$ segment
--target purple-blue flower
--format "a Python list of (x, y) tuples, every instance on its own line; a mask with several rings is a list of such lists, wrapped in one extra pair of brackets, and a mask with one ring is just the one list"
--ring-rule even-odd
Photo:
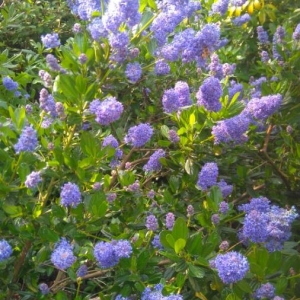
[(211, 220), (214, 225), (216, 225), (220, 223), (220, 218), (219, 214), (214, 214), (211, 216)]
[(1, 262), (9, 258), (11, 255), (13, 251), (11, 246), (10, 245), (7, 241), (3, 239), (3, 240), (0, 241), (0, 262)]
[(159, 234), (156, 234), (153, 238), (152, 242), (151, 243), (153, 247), (159, 250), (162, 250), (163, 248), (163, 247), (160, 241), (160, 237)]
[(269, 299), (275, 296), (275, 287), (270, 283), (265, 283), (267, 284), (262, 284), (261, 287), (256, 290), (253, 296), (254, 296), (255, 299), (263, 299), (267, 298)]
[(258, 26), (257, 29), (258, 39), (261, 44), (267, 44), (269, 42), (268, 39), (268, 35), (267, 33), (262, 26)]
[(165, 157), (165, 151), (161, 149), (158, 149), (151, 155), (146, 165), (144, 165), (143, 170), (148, 172), (159, 171), (161, 168), (162, 167), (160, 162), (160, 158)]
[(58, 47), (60, 46), (60, 42), (59, 37), (57, 33), (52, 33), (54, 34), (50, 34), (42, 35), (41, 38), (42, 42), (45, 48), (49, 49), (53, 48)]
[(86, 275), (88, 271), (88, 269), (87, 265), (84, 264), (82, 265), (77, 269), (76, 273), (77, 277), (82, 277)]
[(73, 264), (76, 260), (76, 258), (73, 253), (73, 246), (64, 238), (62, 238), (59, 243), (55, 244), (55, 248), (51, 255), (51, 261), (55, 267), (61, 270), (65, 270), (73, 265)]
[(167, 113), (171, 113), (176, 111), (180, 108), (180, 104), (178, 96), (175, 90), (176, 89), (167, 89), (169, 90), (165, 90), (162, 98), (163, 110)]
[(91, 35), (94, 40), (97, 41), (101, 38), (104, 38), (108, 36), (108, 33), (104, 26), (102, 21), (101, 18), (93, 18), (91, 22), (88, 24), (87, 28)]
[(155, 74), (158, 75), (165, 75), (170, 73), (170, 68), (169, 64), (162, 59), (160, 60), (158, 60), (155, 65)]
[(39, 285), (39, 289), (42, 294), (45, 295), (50, 293), (50, 289), (48, 285), (46, 283), (42, 283), (40, 284)]
[(229, 208), (229, 206), (227, 202), (223, 201), (221, 203), (220, 201), (219, 208), (219, 213), (224, 214), (226, 214), (228, 212)]
[(300, 22), (296, 27), (294, 31), (292, 36), (295, 41), (299, 41), (300, 39)]
[(224, 143), (232, 143), (237, 144), (245, 142), (247, 139), (246, 132), (248, 129), (250, 124), (250, 120), (248, 116), (245, 114), (241, 114), (233, 117), (229, 119), (227, 119), (220, 121), (216, 125), (212, 127), (212, 133), (214, 137), (214, 142), (215, 144)]
[(16, 90), (18, 87), (18, 83), (11, 79), (11, 78), (7, 76), (2, 79), (2, 82), (4, 86), (7, 90), (12, 91)]
[(36, 172), (34, 171), (32, 172), (28, 175), (27, 175), (25, 183), (25, 186), (28, 188), (35, 188), (38, 184), (38, 183), (42, 181), (42, 179), (40, 175), (40, 172)]
[(153, 129), (148, 123), (144, 124), (143, 123), (132, 127), (128, 130), (128, 133), (125, 138), (125, 142), (128, 144), (130, 144), (134, 147), (141, 147), (145, 145), (151, 138), (153, 134)]
[(75, 208), (76, 207), (81, 203), (81, 194), (78, 186), (74, 183), (73, 183), (67, 182), (69, 183), (64, 184), (61, 190), (60, 197), (61, 199), (60, 204), (66, 207), (70, 206)]
[(56, 105), (54, 99), (52, 95), (48, 93), (48, 92), (44, 87), (40, 92), (39, 103), (40, 101), (40, 108), (45, 111), (45, 112), (50, 114), (53, 118), (57, 117)]
[(216, 163), (212, 162), (210, 163), (206, 163), (202, 168), (198, 175), (198, 177), (197, 186), (198, 186), (204, 191), (211, 187), (211, 186), (216, 185), (217, 181), (218, 173), (218, 167)]
[(167, 212), (166, 219), (166, 225), (167, 229), (171, 230), (173, 228), (175, 220), (175, 215), (173, 213), (169, 212), (168, 214)]
[(147, 229), (149, 230), (156, 231), (158, 228), (158, 223), (157, 219), (154, 215), (151, 215), (147, 216), (146, 220), (146, 224), (145, 224)]
[(59, 65), (58, 61), (54, 55), (50, 54), (49, 53), (46, 57), (46, 60), (47, 64), (52, 71), (57, 71), (63, 73), (67, 72)]
[(95, 245), (94, 250), (94, 256), (96, 259), (101, 268), (109, 268), (114, 266), (118, 263), (121, 258), (129, 258), (132, 252), (132, 247), (130, 243), (128, 241), (124, 240), (120, 240), (116, 241), (114, 240), (110, 242), (100, 242)]
[(189, 85), (185, 82), (181, 81), (177, 81), (179, 82), (176, 82), (174, 89), (177, 95), (180, 106), (181, 107), (188, 106), (192, 104), (192, 102), (190, 96), (190, 92)]
[(31, 126), (25, 126), (22, 131), (18, 141), (17, 144), (14, 145), (14, 148), (17, 154), (24, 151), (25, 152), (33, 152), (37, 146), (38, 145), (37, 134), (37, 133), (34, 128), (30, 125)]
[(100, 104), (96, 109), (95, 113), (96, 117), (95, 120), (101, 125), (108, 125), (113, 122), (118, 120), (123, 112), (124, 108), (123, 109), (123, 105), (121, 102), (117, 101), (115, 97), (109, 97), (100, 103)]
[(232, 20), (233, 24), (237, 26), (240, 26), (250, 21), (251, 19), (250, 15), (247, 13), (246, 13), (242, 15), (237, 17)]
[(133, 62), (135, 63), (131, 63), (127, 64), (125, 72), (126, 77), (127, 77), (130, 82), (135, 83), (141, 78), (142, 74), (142, 70), (141, 65), (137, 62)]
[(215, 112), (219, 111), (222, 107), (221, 103), (220, 102), (220, 98), (222, 95), (222, 87), (220, 82), (217, 78), (213, 77), (208, 77), (210, 78), (205, 79), (201, 86), (200, 87), (196, 95), (198, 105), (202, 105), (209, 111), (215, 111)]
[(228, 185), (223, 179), (221, 180), (219, 180), (221, 181), (217, 183), (217, 186), (220, 188), (223, 198), (225, 198), (231, 194), (233, 190), (233, 186), (232, 185)]
[(177, 143), (181, 140), (180, 139), (176, 131), (174, 130), (169, 130), (168, 134), (169, 140), (173, 143)]
[(247, 258), (241, 254), (235, 251), (230, 251), (232, 252), (228, 252), (225, 254), (218, 254), (216, 258), (213, 260), (213, 264), (214, 268), (216, 268), (219, 276), (223, 283), (228, 284), (234, 283), (239, 281), (243, 279), (249, 270), (249, 264)]
[(218, 0), (217, 2), (213, 3), (210, 14), (214, 14), (219, 13), (217, 14), (223, 15), (227, 12), (229, 3), (229, 0)]
[(264, 120), (266, 119), (277, 111), (281, 105), (282, 101), (282, 96), (279, 94), (275, 94), (277, 95), (272, 95), (266, 96), (259, 98), (254, 98), (249, 101), (245, 109), (245, 113), (249, 113), (256, 119)]

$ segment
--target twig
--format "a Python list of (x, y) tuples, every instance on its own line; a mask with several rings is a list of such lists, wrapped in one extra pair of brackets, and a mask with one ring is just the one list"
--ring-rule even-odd
[(260, 151), (260, 153), (262, 153), (264, 157), (267, 161), (273, 168), (274, 170), (279, 176), (285, 184), (288, 189), (289, 190), (290, 190), (290, 186), (287, 178), (289, 177), (281, 171), (276, 165), (269, 155), (268, 156), (267, 150), (270, 138), (270, 135), (274, 126), (274, 125), (270, 124), (266, 132), (266, 134), (263, 147)]

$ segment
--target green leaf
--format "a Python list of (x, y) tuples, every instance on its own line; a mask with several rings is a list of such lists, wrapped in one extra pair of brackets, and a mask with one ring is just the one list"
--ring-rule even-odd
[(83, 131), (81, 135), (80, 141), (80, 145), (82, 150), (86, 155), (90, 155), (93, 157), (97, 157), (97, 152), (99, 152), (100, 148), (95, 138), (91, 133), (87, 131)]
[(172, 230), (172, 234), (175, 240), (182, 239), (186, 242), (188, 238), (189, 235), (188, 230), (187, 224), (185, 219), (180, 217), (176, 219), (174, 226)]
[(187, 244), (186, 248), (189, 254), (195, 255), (199, 255), (200, 251), (201, 253), (202, 243), (202, 238), (200, 233), (197, 233), (189, 238)]
[(68, 296), (64, 293), (66, 292), (60, 291), (55, 295), (55, 300), (69, 300)]
[[(161, 231), (161, 232), (159, 236), (160, 236), (160, 241), (164, 248), (168, 249), (172, 249), (173, 247), (172, 245), (171, 247), (167, 239), (167, 235), (170, 235), (170, 231), (166, 230), (165, 230)], [(172, 236), (173, 240), (175, 239)]]
[(177, 254), (181, 252), (180, 251), (184, 249), (186, 244), (186, 240), (185, 240), (181, 238), (177, 240), (176, 241), (174, 247), (175, 251)]
[(251, 287), (247, 281), (243, 280), (240, 281), (235, 284), (243, 291), (250, 294), (253, 292)]
[(98, 192), (94, 194), (93, 194), (91, 198), (88, 202), (87, 209), (89, 213), (90, 213), (92, 218), (99, 218), (104, 216), (105, 215), (108, 208), (108, 203), (107, 203), (105, 194), (102, 192)]
[(38, 234), (40, 236), (41, 240), (48, 242), (57, 242), (59, 239), (59, 235), (51, 229), (45, 226), (39, 229)]
[(175, 241), (172, 235), (171, 234), (167, 234), (166, 237), (166, 239), (169, 245), (173, 248), (175, 247)]
[(189, 124), (192, 128), (196, 122), (196, 118), (194, 113), (192, 113), (189, 117)]
[(189, 275), (193, 277), (199, 278), (203, 278), (205, 274), (205, 270), (203, 268), (195, 266), (192, 264), (190, 263), (188, 264), (189, 268)]
[(22, 208), (19, 206), (11, 205), (4, 203), (3, 203), (2, 207), (5, 212), (10, 215), (10, 217), (14, 218), (22, 216), (23, 212), (22, 214)]
[(232, 293), (230, 294), (226, 297), (226, 300), (241, 300), (239, 297)]

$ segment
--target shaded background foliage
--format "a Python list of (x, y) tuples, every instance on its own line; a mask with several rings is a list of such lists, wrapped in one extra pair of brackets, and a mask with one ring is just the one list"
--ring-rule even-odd
[[(282, 67), (275, 60), (267, 65), (261, 63), (257, 40), (256, 27), (262, 24), (272, 38), (278, 25), (284, 26), (290, 36), (300, 20), (300, 14), (295, 1), (266, 1), (253, 9), (250, 1), (247, 10), (252, 13), (250, 22), (241, 27), (233, 26), (229, 18), (207, 15), (213, 1), (202, 3), (201, 19), (191, 24), (183, 23), (178, 30), (191, 26), (201, 27), (205, 21), (221, 23), (222, 36), (229, 39), (229, 44), (217, 51), (221, 62), (237, 63), (236, 74), (229, 79), (236, 79), (249, 91), (249, 77), (279, 77), (277, 82), (267, 82), (262, 85), (262, 95), (281, 93), (284, 99), (280, 112), (270, 118), (262, 131), (258, 132), (256, 125), (249, 128), (249, 142), (238, 146), (214, 145), (210, 130), (218, 120), (236, 115), (242, 109), (238, 104), (219, 113), (207, 113), (203, 108), (191, 107), (182, 111), (180, 115), (167, 116), (161, 109), (161, 100), (164, 90), (171, 88), (180, 80), (188, 83), (194, 94), (205, 74), (194, 65), (184, 66), (179, 62), (171, 63), (171, 73), (162, 79), (152, 72), (153, 54), (151, 40), (141, 35), (132, 40), (132, 45), (140, 48), (140, 55), (146, 74), (137, 84), (129, 84), (125, 76), (123, 64), (111, 70), (108, 55), (110, 48), (107, 42), (103, 45), (91, 41), (87, 32), (73, 36), (72, 27), (77, 20), (71, 13), (65, 1), (5, 1), (1, 7), (0, 32), (0, 71), (2, 78), (8, 75), (19, 83), (22, 97), (16, 98), (1, 86), (1, 173), (0, 191), (2, 199), (0, 207), (1, 237), (9, 239), (15, 254), (4, 262), (0, 262), (0, 269), (9, 276), (1, 278), (1, 298), (48, 299), (39, 293), (38, 285), (45, 281), (51, 288), (54, 299), (88, 299), (99, 294), (102, 299), (113, 299), (118, 294), (139, 296), (147, 285), (165, 284), (165, 292), (181, 292), (185, 299), (251, 299), (253, 291), (269, 279), (276, 287), (276, 292), (290, 300), (300, 296), (298, 275), (300, 271), (299, 253), (299, 220), (293, 224), (293, 236), (281, 252), (268, 253), (264, 248), (255, 245), (247, 252), (244, 246), (236, 245), (246, 253), (251, 265), (251, 276), (233, 287), (223, 285), (207, 262), (217, 254), (220, 242), (227, 238), (232, 246), (240, 242), (235, 232), (242, 226), (242, 214), (235, 214), (233, 207), (261, 194), (281, 207), (294, 205), (299, 209), (300, 172), (299, 109), (299, 54), (289, 55), (284, 52), (292, 50), (289, 43), (279, 50), (286, 62)], [(131, 151), (131, 147), (122, 143), (122, 150), (129, 155), (132, 169), (112, 171), (109, 164), (115, 153), (114, 149), (100, 146), (105, 136), (111, 133), (121, 142), (128, 128), (141, 122), (148, 122), (156, 127), (153, 143), (143, 149)], [(220, 177), (235, 186), (229, 199), (230, 213), (223, 218), (219, 226), (212, 225), (211, 218), (222, 198), (217, 188), (206, 194), (194, 188), (203, 163), (213, 161), (218, 164)], [(55, 78), (53, 92), (56, 101), (64, 103), (67, 117), (54, 123), (50, 129), (39, 127), (43, 117), (38, 106), (39, 93), (44, 84), (38, 75), (40, 69), (47, 69)], [(113, 239), (129, 239), (135, 247), (131, 259), (123, 259), (114, 269), (100, 270), (95, 264), (92, 250), (95, 242)], [(109, 95), (114, 96), (124, 105), (124, 113), (119, 120), (107, 128), (98, 125), (86, 111), (89, 102), (96, 98), (102, 99)], [(73, 241), (78, 260), (65, 274), (55, 268), (49, 260), (55, 244), (63, 236)], [(37, 128), (41, 146), (36, 153), (24, 153), (18, 157), (12, 149), (26, 121)], [(62, 67), (68, 70), (68, 75), (50, 72), (45, 60), (47, 52), (42, 46), (40, 35), (53, 32), (59, 33), (62, 46), (51, 53), (56, 55)], [(178, 220), (172, 232), (164, 230), (160, 236), (165, 250), (159, 251), (151, 246), (154, 233), (145, 229), (145, 217), (151, 213), (158, 217), (160, 230), (165, 227), (165, 214), (172, 211)], [(71, 209), (64, 209), (58, 201), (62, 184), (69, 181), (79, 184), (85, 203)], [(160, 161), (164, 168), (161, 172), (145, 175), (141, 168), (157, 148), (168, 149), (168, 155)], [(32, 169), (43, 171), (43, 181), (37, 190), (28, 190), (23, 184)], [(87, 278), (80, 279), (75, 273), (81, 261), (88, 265), (89, 271)], [(179, 133), (181, 141), (177, 146), (168, 141), (168, 129), (174, 129)], [(136, 194), (125, 189), (136, 181), (140, 180), (141, 190)], [(141, 1), (145, 14), (155, 8), (154, 1)], [(81, 52), (88, 56), (87, 69), (76, 60)], [(107, 194), (117, 192), (118, 198), (112, 203), (106, 202)], [(194, 205), (195, 213), (192, 217), (185, 216), (188, 204)], [(146, 195), (152, 188), (156, 191), (155, 202)], [(25, 104), (33, 104), (33, 114), (26, 113)], [(101, 182), (102, 190), (93, 190), (93, 183)], [(172, 239), (183, 239), (183, 244), (172, 245)], [(292, 134), (285, 131), (289, 124), (293, 129)], [(86, 132), (82, 129), (87, 123), (91, 124)], [(24, 99), (27, 92), (30, 99)], [(49, 151), (49, 143), (54, 145)]]

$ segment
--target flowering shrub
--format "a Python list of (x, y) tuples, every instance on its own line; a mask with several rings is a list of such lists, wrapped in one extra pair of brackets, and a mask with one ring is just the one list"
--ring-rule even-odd
[[(0, 147), (1, 162), (0, 191), (0, 268), (8, 275), (0, 278), (2, 299), (189, 299), (289, 299), (299, 297), (299, 279), (300, 265), (298, 228), (300, 179), (299, 104), (299, 28), (297, 12), (284, 11), (288, 19), (277, 25), (272, 4), (256, 1), (140, 0), (68, 0), (62, 2), (68, 13), (64, 26), (40, 33), (39, 41), (32, 41), (31, 48), (12, 55), (7, 49), (1, 53), (0, 116), (1, 120)], [(18, 6), (6, 3), (0, 9), (2, 26), (6, 31), (15, 14), (10, 11)], [(19, 4), (22, 12), (25, 4)]]

